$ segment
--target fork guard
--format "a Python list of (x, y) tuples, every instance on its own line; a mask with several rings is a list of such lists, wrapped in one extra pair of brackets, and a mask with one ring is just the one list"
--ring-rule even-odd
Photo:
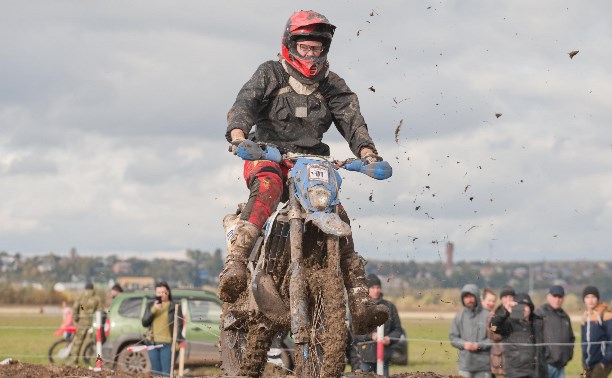
[(290, 312), (289, 308), (281, 298), (278, 292), (271, 276), (262, 270), (258, 270), (251, 284), (251, 286), (253, 297), (258, 308), (262, 313), (278, 327), (285, 327), (289, 325), (290, 321)]
[(340, 237), (345, 237), (351, 235), (352, 233), (350, 225), (345, 222), (341, 219), (337, 213), (329, 213), (320, 211), (308, 214), (305, 220), (307, 222), (311, 222), (317, 226), (320, 230), (327, 234), (334, 235)]

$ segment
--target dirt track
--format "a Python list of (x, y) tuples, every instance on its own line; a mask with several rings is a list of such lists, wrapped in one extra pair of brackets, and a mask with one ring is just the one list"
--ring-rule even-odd
[[(111, 378), (150, 378), (154, 376), (148, 373), (144, 374), (134, 374), (132, 375), (108, 370), (104, 370), (100, 372), (95, 372), (90, 369), (65, 366), (40, 365), (16, 362), (6, 365), (0, 365), (0, 377), (13, 378), (43, 378), (86, 377)], [(390, 375), (391, 377), (398, 378), (442, 378), (447, 376), (445, 376), (430, 372), (421, 373), (419, 372), (414, 373), (403, 373)], [(373, 373), (347, 373), (342, 377), (353, 378), (378, 377)], [(273, 371), (263, 375), (266, 377), (295, 377), (286, 375), (276, 375)], [(223, 377), (218, 375), (208, 377)]]

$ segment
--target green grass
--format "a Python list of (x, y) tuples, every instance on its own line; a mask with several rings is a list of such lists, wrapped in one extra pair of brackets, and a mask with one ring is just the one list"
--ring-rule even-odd
[[(409, 342), (409, 366), (391, 366), (390, 371), (394, 373), (422, 371), (431, 371), (443, 374), (457, 374), (457, 350), (451, 346), (448, 340), (448, 332), (451, 320), (430, 320), (408, 319), (403, 318), (402, 323), (408, 334)], [(48, 364), (47, 352), (52, 343), (59, 338), (53, 335), (61, 322), (61, 316), (39, 315), (0, 315), (0, 360), (11, 358), (24, 362), (40, 364)], [(577, 344), (574, 353), (574, 358), (566, 368), (566, 377), (578, 377), (582, 371), (580, 361), (581, 351)], [(213, 368), (202, 369), (210, 373), (219, 374), (220, 370)], [(578, 324), (573, 324), (575, 333), (580, 329)]]
[[(419, 371), (431, 371), (442, 374), (457, 374), (457, 364), (458, 354), (456, 349), (449, 344), (448, 334), (452, 320), (431, 320), (401, 319), (402, 325), (407, 331), (409, 342), (409, 366), (391, 366), (390, 373), (412, 372)], [(579, 377), (582, 371), (581, 362), (580, 337), (578, 333), (577, 338), (577, 343), (574, 348), (574, 357), (566, 367), (565, 372), (567, 377)], [(574, 332), (579, 332), (581, 326), (577, 323), (572, 324)], [(436, 340), (434, 341), (423, 341), (425, 340)]]
[(49, 362), (47, 355), (49, 347), (59, 338), (53, 334), (62, 322), (61, 316), (37, 315), (0, 315), (0, 360), (7, 358), (12, 358), (24, 362), (40, 364), (48, 364)]

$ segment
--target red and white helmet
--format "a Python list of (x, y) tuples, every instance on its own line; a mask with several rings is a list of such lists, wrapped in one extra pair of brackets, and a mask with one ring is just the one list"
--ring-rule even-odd
[[(287, 22), (282, 38), (282, 56), (290, 65), (307, 78), (313, 78), (326, 66), (327, 56), (336, 27), (330, 23), (326, 17), (319, 13), (311, 10), (306, 12), (302, 10), (293, 13)], [(297, 50), (297, 41), (305, 39), (318, 41), (322, 43), (323, 49), (319, 56), (301, 56)]]

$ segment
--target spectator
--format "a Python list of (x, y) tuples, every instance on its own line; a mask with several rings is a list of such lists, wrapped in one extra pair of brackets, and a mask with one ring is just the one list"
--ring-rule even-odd
[(482, 307), (486, 310), (490, 312), (492, 312), (494, 309), (496, 302), (497, 296), (494, 291), (488, 288), (484, 288), (483, 290), (482, 299)]
[[(147, 344), (158, 347), (148, 350), (149, 359), (151, 363), (152, 373), (166, 376), (170, 376), (171, 364), (172, 342), (174, 325), (175, 311), (175, 303), (172, 299), (171, 289), (167, 283), (162, 281), (156, 284), (155, 291), (155, 301), (148, 301), (142, 320), (142, 325), (149, 328)], [(178, 312), (179, 321), (178, 326), (177, 341), (181, 341), (182, 329), (182, 315), (181, 308), (179, 305)]]
[(63, 337), (68, 340), (73, 336), (73, 332), (67, 330), (75, 327), (73, 316), (72, 307), (68, 306), (66, 301), (62, 301), (62, 323), (60, 327), (63, 331)]
[(360, 360), (358, 351), (356, 345), (354, 341), (354, 336), (352, 332), (350, 324), (347, 327), (347, 340), (345, 352), (346, 361), (350, 367), (350, 371), (353, 372), (360, 370)]
[(542, 318), (534, 314), (534, 305), (529, 295), (525, 293), (520, 293), (515, 296), (515, 301), (511, 301), (505, 306), (500, 306), (496, 311), (491, 322), (491, 330), (503, 336), (504, 348), (504, 364), (505, 376), (509, 378), (529, 377), (538, 378), (546, 378), (548, 374), (544, 357), (543, 334), (543, 325)]
[(586, 378), (594, 378), (607, 377), (610, 373), (612, 369), (612, 314), (605, 303), (599, 303), (600, 298), (598, 289), (594, 286), (587, 286), (583, 291), (583, 299), (585, 306), (585, 310), (581, 324), (582, 348), (582, 362), (586, 374)]
[(78, 364), (78, 360), (82, 346), (87, 334), (93, 323), (93, 316), (96, 311), (101, 310), (102, 306), (100, 298), (95, 293), (93, 283), (86, 283), (85, 290), (74, 303), (72, 312), (74, 321), (77, 325), (77, 329), (74, 338), (74, 342), (69, 355), (68, 361), (72, 360), (74, 364)]
[[(487, 331), (489, 338), (493, 341), (493, 345), (491, 347), (491, 371), (494, 377), (498, 378), (502, 378), (506, 375), (504, 371), (503, 352), (504, 347), (501, 342), (503, 338), (502, 336), (490, 330), (490, 326), (493, 315), (494, 317), (494, 312), (490, 314), (487, 324), (489, 328)], [(513, 288), (509, 286), (505, 286), (500, 293), (500, 299), (501, 303), (498, 308), (505, 307), (511, 302), (514, 301), (515, 292)]]
[[(384, 372), (384, 376), (389, 376), (389, 365), (392, 353), (391, 349), (391, 345), (397, 342), (402, 333), (401, 325), (397, 309), (393, 303), (383, 299), (381, 288), (381, 280), (374, 274), (369, 274), (366, 278), (366, 283), (368, 287), (370, 297), (375, 304), (381, 304), (387, 307), (389, 311), (389, 317), (384, 324), (384, 337), (382, 341), (384, 348), (383, 368)], [(377, 332), (376, 330), (370, 334), (360, 335), (355, 335), (355, 341), (357, 342), (359, 355), (361, 360), (360, 369), (365, 372), (369, 372), (376, 371), (377, 357)]]
[(449, 338), (453, 346), (459, 350), (459, 375), (471, 378), (487, 378), (491, 377), (490, 366), (490, 341), (487, 336), (487, 321), (489, 316), (489, 312), (483, 309), (479, 301), (479, 291), (477, 286), (473, 284), (466, 284), (461, 291), (461, 300), (463, 308), (454, 318), (449, 334)]
[[(543, 334), (545, 346), (545, 353), (549, 378), (565, 378), (564, 368), (573, 357), (574, 344), (575, 338), (569, 316), (562, 308), (565, 293), (563, 286), (555, 285), (550, 288), (547, 297), (547, 303), (539, 307), (535, 313), (543, 319)], [(561, 344), (571, 344), (573, 345), (558, 345)]]
[(123, 292), (124, 291), (120, 284), (119, 285), (118, 283), (113, 285), (110, 291), (111, 299), (111, 301), (119, 294)]

